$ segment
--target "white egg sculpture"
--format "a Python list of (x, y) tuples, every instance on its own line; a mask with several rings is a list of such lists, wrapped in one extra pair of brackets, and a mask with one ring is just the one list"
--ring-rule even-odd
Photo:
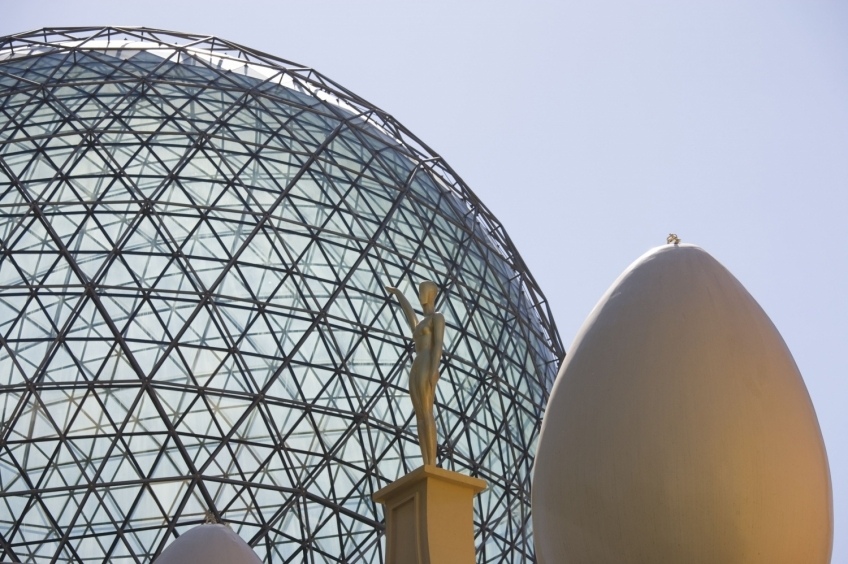
[(546, 564), (827, 564), (830, 560), (833, 530), (831, 488), (825, 449), (815, 413), (799, 371), (782, 338), (760, 306), (730, 272), (699, 247), (680, 244), (654, 248), (631, 265), (608, 290), (582, 326), (556, 380), (544, 418), (533, 475), (532, 508), (537, 561)]
[(261, 564), (259, 557), (241, 537), (226, 525), (220, 524), (203, 524), (187, 531), (170, 544), (155, 561), (155, 564)]

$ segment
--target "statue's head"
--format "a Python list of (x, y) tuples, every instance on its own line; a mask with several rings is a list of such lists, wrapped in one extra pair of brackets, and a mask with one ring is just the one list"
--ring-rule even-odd
[(425, 280), (419, 286), (419, 299), (422, 306), (430, 304), (428, 305), (434, 306), (436, 297), (440, 288), (433, 282), (429, 280)]

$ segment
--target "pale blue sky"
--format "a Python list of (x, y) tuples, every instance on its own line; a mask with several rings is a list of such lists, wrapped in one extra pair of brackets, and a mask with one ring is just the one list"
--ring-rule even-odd
[(634, 259), (674, 230), (686, 242), (701, 245), (729, 268), (763, 306), (785, 338), (805, 378), (824, 433), (833, 479), (836, 526), (833, 563), (848, 564), (848, 279), (848, 2), (761, 0), (490, 2), (237, 1), (147, 1), (143, 2), (0, 0), (0, 36), (45, 26), (117, 24), (150, 26), (219, 36), (313, 67), (389, 112), (443, 156), (501, 220), (550, 301), (564, 342), (569, 345), (582, 321), (612, 281)]

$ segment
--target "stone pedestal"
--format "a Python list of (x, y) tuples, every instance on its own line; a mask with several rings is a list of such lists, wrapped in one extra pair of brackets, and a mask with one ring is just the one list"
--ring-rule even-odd
[(372, 498), (385, 506), (386, 522), (386, 564), (474, 564), (475, 558), (473, 519), (473, 497), (488, 486), (485, 481), (433, 466), (427, 465), (418, 468), (375, 493)]

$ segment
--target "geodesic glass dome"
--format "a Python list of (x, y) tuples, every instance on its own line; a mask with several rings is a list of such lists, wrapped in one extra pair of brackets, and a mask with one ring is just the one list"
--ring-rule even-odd
[(474, 503), (479, 562), (533, 562), (529, 504), (530, 472), (543, 409), (563, 351), (545, 301), (500, 224), (442, 160), (387, 114), (310, 69), (211, 37), (136, 28), (45, 29), (0, 39), (0, 561), (152, 561), (175, 537), (207, 519), (228, 524), (268, 562), (383, 562), (383, 513), (369, 496), (421, 463), (406, 382), (413, 352), (405, 319), (383, 286), (397, 285), (412, 299), (418, 282), (432, 278), (442, 289), (438, 304), (448, 323), (436, 408), (441, 466), (488, 480), (489, 488)]

